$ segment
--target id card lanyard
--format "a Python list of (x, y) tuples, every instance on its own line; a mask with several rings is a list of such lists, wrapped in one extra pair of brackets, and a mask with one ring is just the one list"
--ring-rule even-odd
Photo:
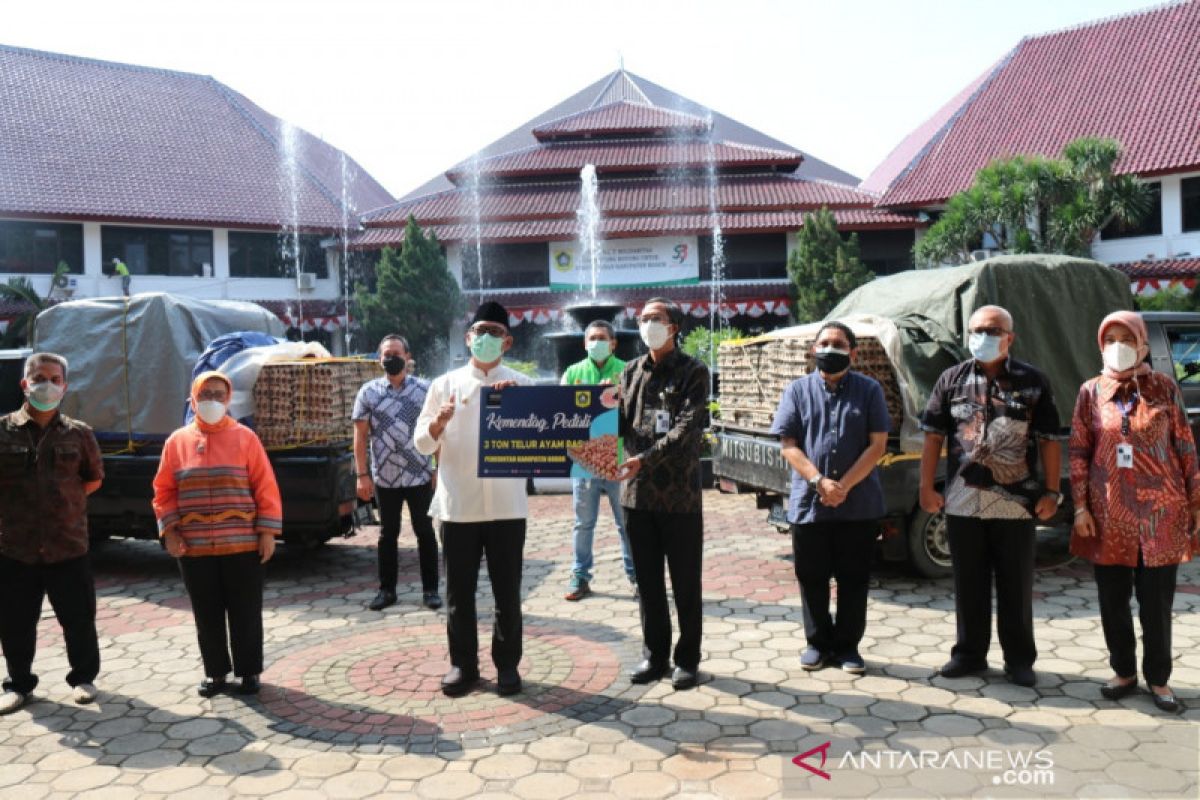
[(1128, 441), (1131, 431), (1130, 416), (1136, 404), (1138, 397), (1136, 391), (1131, 394), (1129, 398), (1124, 400), (1118, 398), (1114, 399), (1122, 416), (1121, 425), (1121, 434), (1124, 441), (1118, 444), (1116, 448), (1117, 469), (1132, 469), (1134, 465), (1133, 445)]

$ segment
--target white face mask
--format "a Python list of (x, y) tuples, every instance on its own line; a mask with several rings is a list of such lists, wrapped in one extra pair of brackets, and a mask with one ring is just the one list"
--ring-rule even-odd
[(60, 403), (65, 390), (63, 386), (46, 381), (35, 383), (28, 383), (28, 388), (26, 392), (26, 396), (31, 406), (42, 413), (55, 410)]
[(664, 346), (669, 337), (669, 331), (667, 326), (660, 322), (656, 321), (641, 323), (639, 327), (641, 339), (651, 350), (658, 350)]
[(1136, 348), (1121, 342), (1112, 342), (1105, 346), (1103, 352), (1103, 360), (1106, 367), (1117, 372), (1123, 372), (1133, 368), (1138, 362), (1138, 352)]
[(214, 400), (204, 400), (196, 403), (196, 411), (197, 415), (201, 420), (210, 425), (215, 425), (226, 415), (226, 407), (224, 403)]

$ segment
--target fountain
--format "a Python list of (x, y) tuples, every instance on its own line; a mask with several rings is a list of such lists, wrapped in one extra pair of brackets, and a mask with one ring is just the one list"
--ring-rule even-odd
[(710, 284), (709, 342), (710, 374), (710, 396), (716, 396), (716, 351), (717, 335), (724, 326), (726, 321), (723, 314), (724, 300), (723, 286), (724, 270), (724, 248), (723, 235), (720, 221), (719, 186), (716, 165), (712, 113), (709, 109), (708, 117), (706, 178), (707, 182), (709, 207), (712, 229), (712, 252)]
[(598, 192), (598, 184), (595, 166), (591, 164), (585, 164), (581, 171), (581, 204), (577, 213), (580, 223), (580, 239), (585, 263), (589, 263), (591, 282), (591, 297), (595, 301), (597, 290), (597, 281), (599, 254), (598, 230), (600, 213), (597, 200)]
[(482, 251), (482, 210), (480, 162), (480, 157), (478, 151), (471, 156), (470, 162), (469, 183), (468, 181), (471, 212), (471, 225), (478, 281), (477, 288), (480, 303), (484, 300), (484, 275)]
[(281, 256), (285, 263), (290, 259), (293, 265), (293, 276), (299, 315), (297, 328), (300, 332), (300, 339), (303, 340), (304, 313), (303, 308), (303, 299), (299, 290), (299, 276), (302, 269), (299, 240), (299, 169), (297, 147), (297, 130), (290, 122), (282, 121), (281, 144), (283, 167), (284, 192), (289, 204), (288, 211), (290, 225), (285, 230), (280, 242)]
[(350, 270), (349, 251), (349, 225), (350, 211), (349, 186), (351, 179), (345, 153), (341, 151), (340, 158), (342, 231), (341, 242), (342, 248), (341, 273), (344, 316), (343, 315), (344, 355), (348, 356), (351, 352), (350, 307), (351, 286), (349, 274)]
[(576, 330), (565, 330), (547, 334), (543, 337), (554, 343), (558, 374), (562, 374), (569, 365), (584, 358), (583, 332), (590, 323), (597, 320), (609, 322), (615, 326), (617, 339), (614, 356), (626, 361), (637, 357), (639, 334), (635, 331), (621, 328), (619, 322), (614, 322), (618, 314), (624, 311), (624, 305), (596, 299), (600, 254), (598, 188), (595, 166), (587, 163), (581, 171), (581, 200), (577, 215), (580, 225), (580, 240), (582, 253), (590, 267), (591, 301), (573, 304), (562, 309), (575, 324)]

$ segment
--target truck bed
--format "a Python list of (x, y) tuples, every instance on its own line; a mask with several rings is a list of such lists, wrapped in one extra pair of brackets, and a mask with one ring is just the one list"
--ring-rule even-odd
[[(353, 459), (349, 439), (324, 444), (268, 451), (284, 503), (283, 537), (285, 541), (313, 545), (343, 533), (346, 521), (356, 507)], [(160, 461), (161, 445), (151, 444), (138, 447), (136, 451), (104, 454), (105, 479), (100, 489), (88, 499), (88, 520), (91, 536), (101, 538), (112, 536), (147, 539), (157, 539), (157, 527), (151, 504), (153, 497), (152, 483)]]

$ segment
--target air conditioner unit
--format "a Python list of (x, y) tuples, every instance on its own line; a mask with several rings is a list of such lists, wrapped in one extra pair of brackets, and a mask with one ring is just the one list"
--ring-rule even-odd
[(297, 289), (310, 291), (316, 288), (316, 274), (311, 272), (301, 272), (297, 274)]

